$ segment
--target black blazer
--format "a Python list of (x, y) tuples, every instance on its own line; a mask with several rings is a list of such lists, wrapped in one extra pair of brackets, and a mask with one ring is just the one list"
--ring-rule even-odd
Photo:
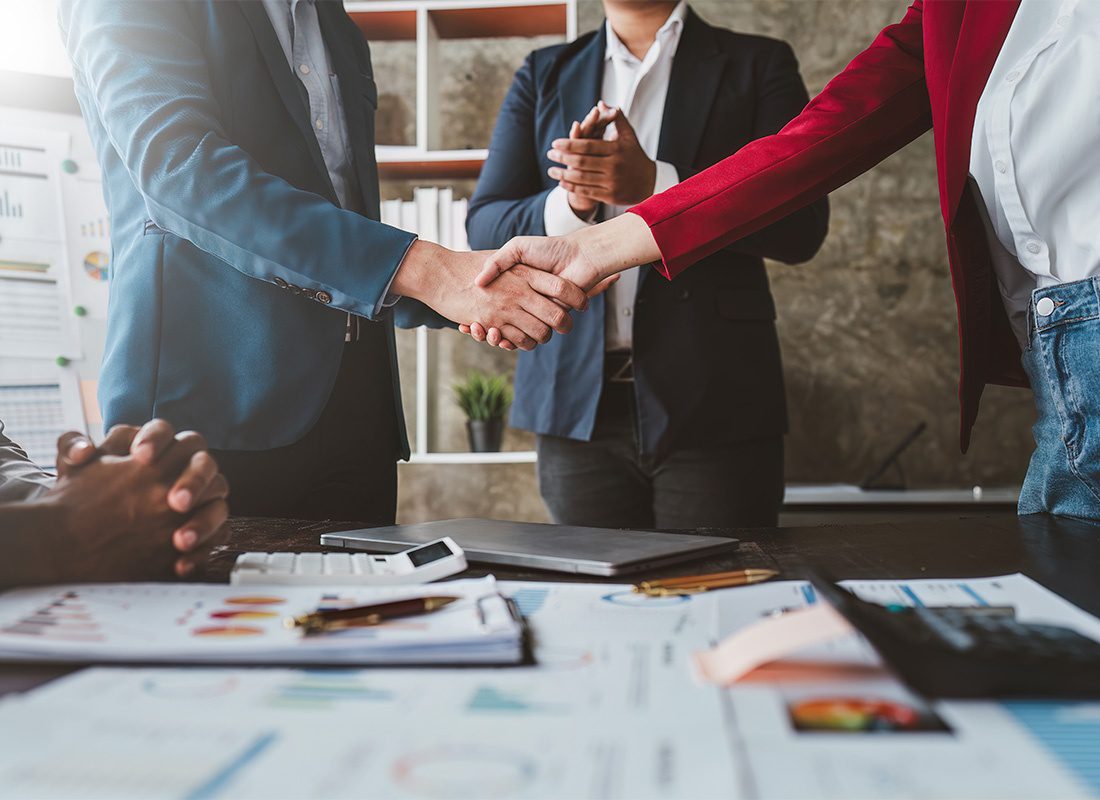
[[(643, 452), (660, 455), (673, 449), (785, 434), (787, 418), (774, 306), (762, 258), (792, 263), (805, 261), (816, 253), (828, 230), (828, 205), (823, 199), (705, 259), (671, 283), (643, 266), (634, 315), (635, 384)], [(808, 96), (791, 49), (785, 42), (713, 28), (689, 10), (673, 65), (656, 158), (676, 166), (682, 181), (723, 159), (753, 140), (776, 132), (806, 106)], [(534, 51), (518, 71), (499, 114), (486, 163), (470, 205), (467, 228), (472, 248), (497, 248), (516, 235), (544, 235), (544, 201), (556, 184), (547, 176), (549, 143), (567, 133), (572, 120), (581, 119), (600, 97), (606, 45), (605, 25), (571, 43)], [(603, 298), (597, 298), (586, 313), (576, 315), (574, 331), (519, 357), (511, 424), (534, 432), (590, 440), (601, 390), (605, 323)]]

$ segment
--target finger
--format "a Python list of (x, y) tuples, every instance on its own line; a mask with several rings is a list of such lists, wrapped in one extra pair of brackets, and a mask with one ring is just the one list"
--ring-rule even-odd
[(459, 324), (459, 329), (460, 333), (467, 335), (471, 335), (471, 327), (465, 324)]
[[(546, 298), (531, 293), (520, 300), (520, 306), (509, 314), (512, 319), (512, 323), (525, 334), (531, 340), (527, 349), (532, 349), (539, 344), (545, 344), (553, 337), (553, 327), (543, 318), (554, 319), (557, 313), (563, 312), (561, 308)], [(518, 341), (502, 328), (505, 337), (520, 345)], [(536, 309), (538, 313), (531, 313), (526, 306)]]
[[(537, 295), (523, 299), (523, 308), (534, 317), (541, 321), (555, 332), (562, 334), (568, 334), (573, 329), (573, 320), (569, 312), (560, 305), (540, 295)], [(551, 337), (547, 336), (545, 340), (540, 340), (544, 345)]]
[(578, 138), (582, 136), (582, 128), (581, 124), (574, 120), (571, 126), (569, 134), (570, 138)]
[(212, 549), (228, 540), (228, 526), (223, 525), (201, 544), (178, 559), (175, 564), (175, 572), (180, 577), (185, 577), (192, 574), (206, 562)]
[(598, 188), (609, 189), (607, 173), (580, 170), (571, 168), (565, 169), (558, 167), (552, 167), (547, 169), (547, 174), (551, 179), (559, 181), (565, 180), (578, 185), (584, 185)]
[(477, 342), (485, 342), (487, 334), (486, 329), (479, 323), (476, 322), (471, 325), (471, 335)]
[(206, 441), (203, 436), (193, 431), (184, 431), (174, 437), (173, 443), (157, 461), (156, 466), (160, 476), (174, 484), (184, 473), (196, 453), (207, 449)]
[(188, 513), (196, 502), (205, 492), (215, 477), (219, 475), (218, 467), (213, 457), (206, 450), (200, 450), (192, 455), (190, 461), (171, 489), (168, 494), (168, 503), (170, 508), (178, 513)]
[(608, 171), (607, 165), (609, 156), (591, 156), (565, 152), (560, 150), (552, 149), (546, 152), (548, 160), (567, 167), (592, 172), (604, 173)]
[(74, 431), (70, 431), (63, 434), (58, 438), (57, 445), (58, 452), (57, 459), (57, 466), (59, 475), (64, 474), (70, 468), (77, 467), (87, 463), (96, 455), (96, 447), (85, 434)]
[(139, 432), (139, 428), (131, 425), (116, 425), (109, 429), (104, 439), (98, 447), (98, 452), (103, 455), (109, 455), (122, 457), (130, 454), (135, 439)]
[(552, 150), (581, 155), (598, 156), (607, 156), (612, 154), (618, 149), (618, 145), (614, 142), (598, 139), (555, 139), (551, 145)]
[[(515, 267), (515, 272), (527, 281), (528, 285), (542, 296), (557, 301), (566, 307), (582, 311), (587, 308), (588, 302), (584, 291), (571, 282), (555, 274), (532, 269), (522, 265)], [(562, 307), (555, 304), (556, 310), (566, 317), (569, 316)], [(540, 317), (549, 323), (556, 329), (556, 325), (547, 318)]]
[(501, 349), (508, 351), (514, 351), (518, 349), (515, 344), (507, 340), (502, 340), (498, 346)]
[[(532, 350), (537, 346), (538, 342), (524, 330), (514, 324), (501, 324), (501, 332), (502, 336), (515, 344), (518, 349), (525, 350)], [(549, 332), (547, 327), (522, 310), (518, 310), (518, 315), (526, 321), (525, 327), (535, 329), (540, 327)], [(537, 329), (535, 333), (541, 333)]]
[(226, 499), (215, 499), (199, 507), (192, 516), (173, 533), (172, 542), (175, 549), (183, 554), (203, 547), (217, 534), (228, 518), (229, 508)]
[(604, 292), (618, 281), (621, 275), (617, 274), (602, 281), (588, 291), (586, 295), (590, 298), (596, 297)]
[(495, 347), (501, 345), (503, 337), (499, 328), (494, 327), (490, 327), (486, 334), (486, 342)]
[(164, 452), (173, 446), (175, 434), (173, 427), (166, 421), (162, 419), (154, 419), (144, 425), (133, 440), (131, 447), (131, 453), (138, 462), (148, 465), (158, 460)]
[(577, 129), (577, 134), (571, 131), (570, 138), (592, 138), (600, 120), (600, 112), (598, 106), (594, 106), (588, 113)]
[(584, 186), (566, 181), (559, 181), (559, 185), (566, 191), (582, 197), (594, 200), (607, 204), (614, 204), (611, 196), (606, 190), (599, 187)]

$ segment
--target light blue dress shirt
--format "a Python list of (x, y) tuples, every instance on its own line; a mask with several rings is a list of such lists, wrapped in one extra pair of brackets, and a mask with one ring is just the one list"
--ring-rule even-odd
[(332, 72), (318, 17), (314, 0), (262, 0), (292, 70), (308, 94), (311, 124), (316, 137), (332, 184), (342, 207), (347, 207), (354, 178), (354, 172), (349, 141), (337, 76)]

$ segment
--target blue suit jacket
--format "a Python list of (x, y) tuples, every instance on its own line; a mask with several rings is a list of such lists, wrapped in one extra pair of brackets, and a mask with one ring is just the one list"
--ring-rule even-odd
[[(635, 383), (641, 451), (659, 455), (674, 449), (784, 434), (787, 424), (780, 352), (774, 324), (775, 310), (762, 257), (793, 263), (811, 258), (827, 233), (828, 207), (824, 199), (702, 261), (671, 283), (643, 267), (633, 319)], [(689, 11), (672, 70), (656, 158), (675, 165), (682, 180), (718, 162), (752, 140), (776, 132), (809, 102), (791, 47), (782, 42), (711, 27)], [(471, 202), (467, 226), (473, 248), (496, 248), (515, 235), (544, 235), (544, 201), (556, 184), (546, 174), (550, 142), (568, 132), (571, 121), (582, 119), (600, 96), (606, 45), (605, 27), (572, 43), (534, 51), (517, 73), (498, 117), (487, 162)], [(586, 440), (592, 436), (602, 384), (605, 323), (603, 298), (596, 298), (586, 313), (576, 315), (574, 331), (519, 357), (511, 424), (540, 433)]]
[[(111, 300), (100, 396), (106, 423), (137, 423), (159, 415), (178, 427), (201, 429), (214, 449), (267, 449), (300, 439), (318, 418), (333, 387), (342, 354), (347, 311), (387, 327), (390, 362), (371, 367), (377, 378), (398, 386), (391, 320), (375, 311), (414, 236), (380, 224), (373, 127), (377, 96), (367, 44), (338, 1), (318, 1), (318, 13), (342, 96), (362, 197), (356, 199), (366, 216), (340, 208), (310, 124), (307, 97), (291, 70), (262, 3), (230, 0), (61, 0), (59, 14), (63, 37), (74, 66), (75, 88), (100, 161), (112, 225)], [(407, 457), (404, 430), (398, 436)]]

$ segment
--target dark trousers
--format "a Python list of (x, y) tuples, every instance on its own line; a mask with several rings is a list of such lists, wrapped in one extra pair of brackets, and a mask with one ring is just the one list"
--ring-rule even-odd
[(319, 420), (302, 439), (288, 446), (262, 451), (213, 451), (230, 484), (230, 506), (232, 515), (308, 519), (328, 519), (361, 522), (368, 525), (389, 525), (395, 522), (397, 485), (398, 430), (390, 365), (384, 330), (364, 321), (360, 341), (346, 344), (337, 380)]
[(539, 489), (555, 523), (585, 526), (645, 528), (775, 527), (784, 491), (783, 440), (781, 436), (679, 449), (659, 459), (638, 452), (637, 417), (633, 384), (606, 382), (591, 442), (541, 435), (537, 438)]

